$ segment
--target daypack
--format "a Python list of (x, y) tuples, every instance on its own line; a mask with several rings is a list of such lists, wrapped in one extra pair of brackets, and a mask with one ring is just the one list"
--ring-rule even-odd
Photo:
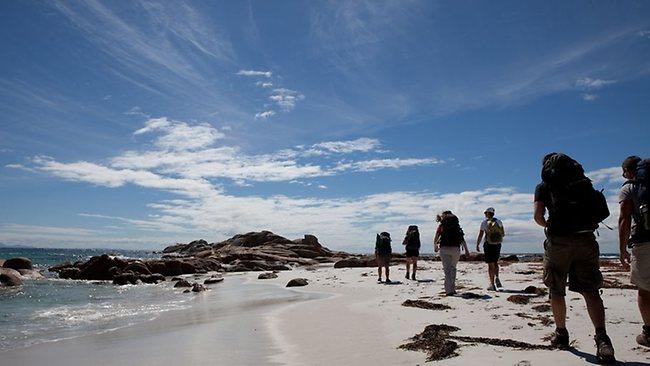
[(460, 227), (458, 218), (454, 215), (448, 215), (443, 218), (441, 222), (442, 230), (440, 240), (440, 246), (452, 246), (457, 247), (461, 244), (464, 239), (464, 233), (461, 227)]
[(625, 184), (633, 184), (633, 194), (632, 199), (634, 207), (633, 213), (636, 225), (635, 226), (635, 232), (633, 234), (633, 241), (638, 242), (646, 241), (650, 240), (650, 159), (643, 159), (637, 165), (635, 179), (626, 182)]
[(585, 230), (596, 230), (599, 223), (606, 219), (610, 214), (604, 194), (594, 188), (591, 182), (584, 174), (584, 170), (580, 164), (565, 154), (556, 153), (548, 158), (544, 163), (542, 171), (542, 180), (547, 184), (550, 191), (551, 201), (547, 203), (549, 211), (548, 225), (552, 232), (565, 234)]
[(502, 243), (504, 235), (504, 231), (503, 227), (498, 224), (496, 218), (492, 218), (487, 220), (487, 226), (485, 231), (486, 233), (486, 238), (487, 242), (491, 244), (495, 244)]
[[(390, 254), (392, 251), (390, 234), (384, 232), (380, 234), (377, 234), (376, 239), (376, 248), (375, 246), (376, 251), (380, 254)], [(389, 234), (387, 235), (384, 234)]]

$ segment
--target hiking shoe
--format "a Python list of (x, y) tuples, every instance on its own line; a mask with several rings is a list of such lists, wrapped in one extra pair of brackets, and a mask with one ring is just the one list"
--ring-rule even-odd
[(408, 272), (407, 272), (405, 276), (405, 277), (407, 280), (411, 278), (408, 277), (410, 276)]
[(393, 282), (389, 279), (386, 279), (385, 284), (390, 284)]
[(501, 287), (499, 288), (503, 287), (501, 283), (501, 282), (498, 277), (495, 277), (495, 286), (497, 287)]
[(416, 275), (414, 274), (412, 274), (411, 280), (416, 280)]
[(604, 364), (614, 363), (616, 362), (614, 354), (614, 349), (611, 342), (610, 338), (605, 334), (597, 334), (594, 338), (596, 343), (597, 351), (596, 355), (599, 363)]
[(650, 347), (650, 337), (644, 332), (643, 332), (636, 337), (636, 342), (640, 345), (647, 347)]
[(560, 349), (565, 349), (569, 348), (569, 335), (567, 331), (561, 332), (557, 328), (551, 337), (550, 341), (551, 345)]

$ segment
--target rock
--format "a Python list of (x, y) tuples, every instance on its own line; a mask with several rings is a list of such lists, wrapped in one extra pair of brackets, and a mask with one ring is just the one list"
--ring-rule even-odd
[(134, 285), (138, 283), (138, 275), (132, 272), (124, 272), (126, 273), (117, 274), (113, 279), (113, 284), (118, 285), (125, 285), (130, 284)]
[(177, 244), (169, 246), (163, 249), (163, 253), (173, 253), (181, 251), (182, 249), (186, 247), (186, 244), (177, 243)]
[(512, 295), (507, 298), (507, 301), (517, 304), (527, 304), (529, 303), (531, 298), (530, 296), (520, 295)]
[(12, 287), (17, 287), (22, 285), (22, 280), (17, 276), (11, 274), (1, 273), (0, 274), (0, 284), (1, 286)]
[(124, 268), (128, 265), (127, 261), (104, 254), (102, 255), (93, 257), (87, 262), (81, 265), (81, 271), (78, 276), (79, 279), (94, 280), (112, 280), (115, 272), (108, 271), (113, 267), (117, 267), (119, 270)]
[(291, 280), (287, 283), (286, 287), (299, 287), (308, 285), (308, 283), (307, 279), (303, 278), (296, 278)]
[(369, 267), (376, 267), (377, 265), (376, 261), (373, 255), (360, 258), (348, 258), (337, 261), (334, 265), (334, 268), (348, 268)]
[(160, 282), (162, 282), (166, 280), (164, 276), (160, 274), (156, 273), (156, 274), (145, 275), (141, 275), (139, 278), (143, 283), (152, 284), (156, 284)]
[(18, 271), (23, 279), (37, 280), (41, 280), (46, 278), (37, 270), (31, 269), (19, 269)]
[(5, 261), (4, 259), (0, 259), (0, 267), (2, 267)]
[(543, 288), (539, 288), (533, 285), (527, 287), (522, 291), (527, 294), (532, 294), (538, 296), (543, 296), (547, 294), (547, 290)]
[(189, 293), (192, 291), (189, 289), (187, 289), (182, 292), (184, 293)]
[(60, 263), (48, 268), (48, 271), (53, 272), (59, 272), (64, 269), (68, 268), (73, 267), (73, 264), (69, 261), (65, 261), (67, 262)]
[(292, 241), (268, 231), (263, 231), (259, 232), (248, 232), (250, 233), (236, 235), (225, 241), (213, 245), (216, 250), (217, 246), (221, 250), (230, 247), (240, 247), (249, 248), (272, 244), (291, 244)]
[(509, 262), (518, 262), (519, 260), (518, 256), (514, 254), (513, 254), (501, 258), (502, 261)]
[(179, 281), (183, 279), (180, 277), (174, 277), (170, 280), (173, 281)]
[(484, 253), (480, 252), (482, 253), (470, 253), (469, 255), (465, 254), (462, 254), (460, 257), (460, 261), (468, 261), (472, 262), (479, 261), (484, 261)]
[(302, 240), (302, 244), (304, 244), (312, 246), (316, 246), (320, 247), (321, 246), (316, 236), (308, 234), (306, 234)]
[(79, 268), (73, 267), (68, 267), (70, 268), (66, 268), (59, 270), (59, 277), (63, 279), (78, 279), (81, 271)]
[(149, 275), (152, 273), (151, 272), (148, 268), (143, 262), (139, 261), (135, 261), (128, 264), (124, 269), (126, 271), (130, 271), (134, 273), (145, 275)]
[(196, 283), (194, 283), (192, 287), (192, 292), (201, 292), (206, 290), (206, 289), (203, 285)]
[(191, 285), (187, 280), (183, 279), (180, 279), (174, 286), (175, 288), (184, 287), (192, 287), (192, 283)]
[(258, 279), (270, 279), (277, 278), (278, 276), (277, 274), (272, 272), (267, 272), (269, 273), (263, 273), (258, 276)]
[(24, 269), (33, 269), (32, 262), (27, 258), (22, 257), (18, 257), (16, 258), (12, 258), (7, 260), (3, 263), (3, 267), (17, 270)]
[(204, 283), (206, 285), (218, 283), (223, 281), (225, 279), (222, 277), (213, 277), (205, 280)]

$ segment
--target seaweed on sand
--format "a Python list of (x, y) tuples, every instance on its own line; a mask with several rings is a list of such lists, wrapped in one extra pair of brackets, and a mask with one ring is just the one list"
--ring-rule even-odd
[(407, 300), (402, 303), (402, 306), (409, 307), (413, 307), (431, 310), (445, 310), (452, 309), (451, 307), (444, 304), (442, 304), (434, 303), (422, 300)]
[(460, 345), (454, 341), (459, 341), (470, 344), (486, 344), (496, 346), (506, 347), (524, 350), (539, 350), (537, 349), (550, 350), (555, 348), (547, 345), (532, 344), (511, 339), (490, 338), (484, 337), (456, 336), (450, 334), (461, 329), (444, 324), (434, 324), (426, 327), (422, 333), (418, 334), (411, 338), (411, 342), (399, 346), (399, 348), (414, 351), (423, 351), (428, 353), (427, 361), (435, 361), (455, 357), (459, 355), (457, 351)]

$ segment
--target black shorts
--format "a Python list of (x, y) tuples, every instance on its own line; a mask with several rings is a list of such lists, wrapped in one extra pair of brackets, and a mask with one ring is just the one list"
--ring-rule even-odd
[(419, 248), (408, 248), (407, 246), (406, 251), (406, 253), (405, 254), (407, 258), (410, 258), (415, 257), (415, 258), (419, 257)]
[(483, 247), (484, 249), (484, 254), (485, 252), (484, 259), (485, 263), (497, 263), (500, 257), (500, 254), (502, 245), (500, 244), (490, 244), (484, 243)]

